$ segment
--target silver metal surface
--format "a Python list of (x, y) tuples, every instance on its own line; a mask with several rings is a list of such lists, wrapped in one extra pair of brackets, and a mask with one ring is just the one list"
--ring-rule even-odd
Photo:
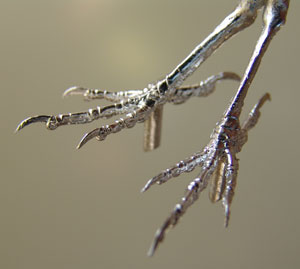
[(230, 207), (234, 194), (236, 184), (238, 168), (238, 161), (236, 154), (240, 152), (247, 139), (248, 131), (255, 126), (260, 115), (260, 107), (271, 97), (268, 93), (262, 96), (241, 126), (239, 120), (247, 93), (259, 67), (262, 58), (275, 34), (285, 22), (289, 5), (289, 0), (241, 0), (235, 10), (225, 18), (205, 40), (201, 43), (171, 72), (163, 79), (153, 84), (149, 84), (144, 90), (127, 91), (114, 93), (106, 91), (77, 87), (73, 87), (66, 91), (64, 95), (82, 95), (87, 99), (105, 99), (115, 103), (108, 106), (95, 108), (85, 112), (61, 114), (57, 116), (43, 115), (27, 118), (18, 125), (17, 131), (32, 123), (39, 122), (45, 122), (47, 128), (51, 130), (63, 125), (87, 123), (100, 118), (107, 118), (121, 114), (125, 114), (124, 118), (119, 119), (112, 123), (93, 130), (85, 135), (79, 143), (78, 148), (82, 147), (85, 143), (94, 138), (102, 141), (110, 134), (118, 132), (126, 128), (131, 128), (137, 123), (146, 121), (145, 136), (145, 150), (151, 150), (159, 145), (163, 105), (167, 103), (181, 104), (193, 96), (205, 96), (213, 92), (216, 81), (228, 78), (238, 80), (238, 75), (226, 72), (213, 76), (197, 86), (181, 86), (184, 81), (214, 52), (229, 38), (248, 27), (255, 21), (258, 11), (263, 7), (263, 29), (242, 79), (237, 92), (223, 116), (212, 133), (210, 141), (203, 150), (182, 161), (149, 180), (142, 191), (147, 191), (154, 183), (161, 184), (185, 172), (189, 172), (199, 166), (201, 170), (198, 176), (190, 183), (184, 196), (157, 232), (153, 243), (149, 251), (149, 256), (153, 255), (155, 251), (164, 238), (167, 230), (177, 224), (179, 220), (186, 211), (198, 198), (200, 194), (213, 179), (213, 188), (210, 199), (215, 202), (222, 200), (225, 213), (225, 226), (227, 226), (230, 218)]
[(147, 151), (154, 149), (159, 145), (160, 137), (162, 106), (168, 102), (175, 104), (182, 104), (190, 98), (194, 96), (199, 97), (205, 97), (213, 92), (218, 81), (229, 79), (239, 81), (240, 79), (237, 74), (230, 72), (222, 72), (218, 74), (211, 76), (197, 85), (179, 87), (172, 93), (167, 96), (159, 89), (160, 81), (156, 84), (150, 84), (143, 90), (133, 90), (122, 92), (112, 92), (74, 86), (66, 90), (63, 96), (78, 95), (83, 95), (87, 100), (96, 99), (104, 99), (111, 102), (118, 102), (108, 106), (92, 108), (87, 111), (74, 113), (60, 114), (56, 116), (52, 115), (45, 115), (30, 117), (22, 121), (18, 126), (16, 132), (33, 123), (40, 122), (46, 123), (46, 129), (53, 130), (62, 125), (80, 124), (89, 123), (95, 120), (102, 118), (106, 119), (116, 115), (125, 114), (125, 116), (108, 125), (104, 125), (91, 131), (83, 137), (77, 147), (80, 148), (90, 140), (96, 138), (100, 141), (104, 140), (108, 135), (118, 132), (126, 128), (131, 128), (137, 123), (149, 120), (145, 127), (145, 138), (144, 149)]
[(188, 172), (197, 165), (201, 167), (201, 171), (197, 177), (190, 183), (184, 196), (176, 206), (170, 215), (156, 233), (154, 241), (148, 253), (151, 257), (159, 245), (163, 240), (168, 229), (176, 225), (181, 217), (186, 211), (198, 198), (201, 192), (206, 188), (214, 173), (219, 173), (224, 162), (225, 167), (221, 174), (217, 175), (217, 184), (225, 185), (223, 190), (220, 189), (213, 191), (214, 197), (217, 192), (221, 197), (225, 213), (225, 227), (228, 226), (230, 215), (230, 206), (234, 195), (234, 191), (236, 184), (238, 168), (238, 161), (236, 154), (241, 151), (242, 147), (247, 141), (248, 131), (255, 126), (260, 115), (260, 109), (266, 100), (270, 100), (270, 96), (267, 92), (253, 108), (245, 122), (240, 126), (239, 119), (247, 92), (257, 71), (263, 56), (275, 34), (285, 22), (289, 4), (289, 1), (241, 1), (237, 8), (228, 18), (235, 21), (239, 26), (240, 19), (245, 26), (256, 18), (256, 14), (263, 2), (265, 6), (263, 20), (264, 26), (238, 90), (221, 120), (217, 125), (211, 136), (211, 140), (202, 152), (189, 158), (188, 161), (181, 161), (175, 166), (164, 171), (157, 176), (149, 180), (142, 191), (149, 189), (151, 185), (164, 183), (171, 178), (184, 172)]

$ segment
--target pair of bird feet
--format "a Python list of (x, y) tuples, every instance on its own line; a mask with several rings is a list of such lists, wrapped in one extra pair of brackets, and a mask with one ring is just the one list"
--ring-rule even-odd
[[(209, 197), (212, 202), (222, 201), (225, 213), (225, 226), (227, 226), (230, 218), (230, 209), (236, 185), (238, 169), (238, 160), (236, 156), (241, 150), (247, 139), (249, 130), (255, 126), (260, 116), (260, 108), (270, 97), (269, 93), (264, 94), (255, 105), (244, 122), (241, 125), (239, 119), (247, 92), (258, 69), (261, 60), (272, 38), (285, 22), (290, 0), (241, 0), (235, 10), (224, 19), (206, 39), (202, 42), (170, 73), (164, 79), (149, 85), (144, 90), (134, 90), (114, 92), (78, 87), (73, 87), (64, 92), (64, 96), (73, 95), (83, 95), (87, 100), (96, 99), (106, 99), (114, 104), (95, 108), (84, 112), (63, 114), (55, 116), (43, 115), (28, 118), (21, 122), (17, 128), (18, 131), (30, 124), (37, 122), (45, 122), (48, 129), (53, 130), (62, 125), (89, 123), (100, 118), (108, 118), (118, 115), (125, 114), (125, 118), (120, 118), (112, 123), (93, 130), (85, 135), (79, 143), (78, 149), (92, 139), (104, 140), (108, 135), (118, 132), (125, 128), (132, 128), (136, 123), (145, 122), (145, 150), (151, 150), (159, 146), (162, 109), (166, 103), (181, 104), (195, 96), (202, 97), (211, 94), (214, 90), (218, 81), (229, 79), (240, 81), (238, 90), (221, 119), (212, 133), (208, 144), (202, 150), (183, 160), (149, 180), (141, 192), (148, 190), (152, 185), (165, 183), (172, 178), (186, 172), (190, 172), (199, 166), (200, 171), (197, 177), (189, 184), (185, 194), (155, 235), (154, 241), (148, 254), (153, 255), (158, 246), (162, 241), (168, 228), (175, 226), (180, 218), (186, 211), (198, 198), (201, 192), (210, 184), (210, 191)], [(241, 80), (237, 74), (229, 72), (224, 72), (210, 77), (206, 80), (197, 85), (187, 86), (182, 86), (183, 82), (217, 49), (232, 36), (249, 26), (255, 21), (258, 11), (263, 7), (263, 29), (244, 75)]]

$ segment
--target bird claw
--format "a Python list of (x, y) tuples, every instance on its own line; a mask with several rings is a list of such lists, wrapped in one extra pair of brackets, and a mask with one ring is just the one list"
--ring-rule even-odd
[[(148, 255), (152, 256), (159, 244), (163, 239), (168, 228), (174, 226), (189, 207), (197, 200), (199, 195), (206, 187), (213, 173), (218, 166), (218, 162), (225, 162), (224, 174), (217, 178), (216, 185), (221, 179), (226, 187), (216, 188), (212, 195), (214, 202), (222, 199), (225, 212), (225, 226), (229, 225), (230, 207), (234, 193), (238, 168), (238, 161), (236, 155), (247, 140), (247, 132), (256, 124), (260, 114), (259, 109), (270, 97), (267, 93), (262, 97), (250, 113), (247, 120), (240, 127), (239, 118), (247, 92), (257, 71), (262, 58), (275, 34), (285, 22), (290, 0), (241, 0), (235, 10), (201, 43), (170, 73), (162, 80), (150, 85), (143, 90), (118, 92), (114, 93), (105, 91), (89, 89), (81, 87), (70, 87), (62, 96), (82, 95), (88, 99), (104, 99), (118, 103), (101, 109), (98, 107), (87, 112), (69, 114), (54, 116), (37, 116), (26, 119), (19, 124), (16, 131), (20, 130), (34, 122), (45, 122), (48, 129), (52, 130), (61, 125), (71, 124), (86, 123), (101, 117), (107, 118), (115, 115), (128, 113), (126, 119), (121, 119), (112, 124), (98, 128), (86, 134), (79, 143), (78, 148), (80, 148), (91, 139), (104, 140), (108, 134), (117, 132), (125, 128), (131, 128), (138, 122), (149, 120), (149, 115), (159, 107), (168, 102), (176, 104), (183, 103), (192, 96), (205, 96), (213, 92), (215, 83), (219, 78), (215, 75), (215, 80), (207, 81), (207, 85), (201, 85), (181, 87), (181, 85), (204, 61), (228, 39), (252, 24), (256, 19), (258, 10), (264, 7), (263, 16), (263, 29), (237, 92), (230, 105), (211, 137), (211, 141), (204, 150), (203, 158), (193, 166), (195, 167), (202, 164), (200, 176), (192, 181), (188, 188), (187, 193), (158, 231)], [(146, 191), (154, 182), (160, 184), (183, 172), (187, 172), (191, 170), (180, 170), (178, 174), (175, 169), (171, 174), (163, 175), (161, 179), (149, 180), (141, 192)], [(240, 80), (237, 75), (225, 72), (225, 78)]]
[(97, 128), (95, 129), (94, 130), (90, 132), (85, 134), (80, 141), (77, 147), (77, 149), (79, 149), (84, 145), (90, 140), (96, 137), (97, 139), (99, 136), (99, 130), (101, 129)]
[(88, 91), (89, 91), (89, 89), (82, 87), (78, 86), (75, 86), (71, 87), (64, 91), (63, 95), (61, 96), (66, 97), (76, 95), (82, 95), (86, 96)]
[[(39, 115), (41, 116), (36, 116), (30, 117), (22, 121), (17, 127), (15, 131), (16, 132), (20, 131), (20, 130), (29, 125), (33, 123), (40, 122), (46, 123), (46, 124), (50, 126), (48, 123), (51, 120), (52, 116), (44, 115)], [(47, 128), (52, 130), (56, 128), (54, 128)]]

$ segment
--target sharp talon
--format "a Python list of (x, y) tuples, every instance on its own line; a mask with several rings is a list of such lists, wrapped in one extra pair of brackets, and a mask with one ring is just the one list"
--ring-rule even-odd
[(161, 229), (159, 229), (156, 233), (154, 241), (153, 241), (151, 246), (150, 247), (148, 251), (147, 256), (152, 257), (154, 254), (159, 244), (163, 239), (163, 235), (161, 233)]
[(270, 101), (271, 101), (271, 95), (269, 93), (265, 93), (261, 98), (259, 101), (257, 107), (258, 105), (258, 108), (262, 107), (262, 106), (267, 100)]
[(142, 193), (149, 189), (150, 185), (151, 187), (152, 180), (150, 179), (141, 190)]
[(140, 192), (142, 193), (146, 191), (148, 189), (145, 185), (141, 190)]
[[(169, 169), (163, 171), (155, 177), (149, 180), (141, 191), (145, 193), (152, 185), (166, 183), (169, 179), (191, 171), (198, 165), (201, 170), (197, 177), (191, 181), (184, 195), (160, 228), (156, 232), (154, 240), (148, 252), (148, 256), (153, 256), (162, 242), (168, 230), (176, 225), (188, 208), (198, 200), (200, 194), (212, 180), (216, 180), (214, 193), (218, 194), (216, 200), (222, 199), (223, 206), (225, 210), (225, 219), (224, 224), (227, 228), (230, 217), (230, 207), (234, 194), (239, 166), (236, 154), (240, 152), (247, 141), (248, 131), (256, 125), (260, 115), (260, 107), (271, 97), (268, 93), (262, 96), (249, 114), (242, 127), (239, 120), (247, 93), (257, 72), (261, 61), (272, 39), (279, 29), (285, 22), (290, 0), (239, 0), (239, 3), (234, 11), (230, 14), (178, 65), (170, 73), (166, 74), (164, 79), (152, 84), (142, 90), (111, 92), (104, 90), (92, 89), (74, 86), (68, 89), (63, 93), (63, 97), (71, 95), (82, 95), (86, 100), (101, 99), (116, 103), (102, 108), (98, 107), (84, 112), (61, 114), (54, 116), (37, 116), (29, 118), (21, 122), (15, 131), (18, 131), (31, 123), (40, 122), (45, 122), (48, 129), (53, 130), (59, 126), (66, 125), (87, 123), (100, 118), (106, 118), (125, 113), (125, 118), (120, 118), (113, 123), (96, 129), (84, 135), (77, 147), (78, 149), (92, 139), (104, 140), (107, 135), (118, 132), (123, 129), (133, 127), (136, 123), (148, 121), (151, 113), (156, 111), (167, 102), (178, 104), (183, 103), (193, 96), (201, 97), (209, 95), (213, 92), (218, 81), (229, 79), (237, 81), (241, 81), (237, 92), (211, 135), (211, 139), (202, 151), (178, 163)], [(209, 57), (227, 40), (236, 34), (254, 23), (258, 12), (263, 7), (263, 28), (242, 79), (237, 74), (230, 72), (224, 72), (211, 76), (199, 84), (188, 86), (181, 86), (184, 81)], [(148, 128), (151, 132), (155, 129), (160, 130), (159, 120), (155, 120), (154, 128)], [(198, 124), (191, 122), (190, 127)], [(221, 170), (220, 176), (216, 173)]]
[(229, 221), (229, 217), (226, 216), (225, 218), (224, 227), (227, 228), (228, 228)]
[(155, 251), (157, 247), (157, 242), (155, 242), (157, 241), (153, 242), (148, 252), (147, 251), (147, 256), (150, 257), (152, 257), (153, 256)]
[(225, 228), (227, 228), (229, 223), (230, 214), (230, 210), (227, 206), (225, 209), (225, 217), (224, 224)]
[(92, 131), (84, 135), (83, 137), (79, 143), (77, 147), (77, 149), (79, 149), (90, 140), (100, 135), (99, 134), (100, 129), (98, 128), (96, 129), (95, 129)]
[(42, 115), (40, 116), (30, 117), (22, 121), (17, 127), (15, 131), (16, 132), (20, 131), (20, 130), (29, 125), (33, 123), (39, 122), (43, 122), (47, 123), (48, 121), (51, 117), (46, 115)]
[(82, 95), (82, 93), (86, 92), (87, 89), (82, 87), (76, 86), (72, 86), (74, 87), (71, 87), (64, 91), (63, 96), (63, 98), (68, 96), (75, 95)]
[(146, 191), (151, 187), (152, 183), (152, 179), (150, 179), (141, 190), (142, 193)]
[(231, 72), (222, 72), (221, 74), (220, 72), (220, 77), (221, 75), (222, 79), (230, 79), (238, 81), (242, 80), (241, 79), (241, 78), (238, 74)]

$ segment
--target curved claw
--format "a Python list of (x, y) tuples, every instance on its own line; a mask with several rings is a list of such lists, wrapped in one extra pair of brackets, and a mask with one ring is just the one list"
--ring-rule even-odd
[(85, 134), (79, 143), (77, 147), (77, 149), (79, 149), (90, 140), (94, 138), (99, 136), (99, 134), (100, 128), (98, 128), (94, 129), (94, 130), (90, 132)]
[(16, 132), (20, 131), (20, 130), (29, 125), (33, 123), (40, 122), (42, 122), (47, 123), (51, 117), (52, 116), (45, 115), (42, 115), (38, 116), (30, 117), (22, 121), (17, 127), (15, 131)]
[(236, 81), (240, 81), (241, 79), (241, 77), (237, 74), (233, 72), (223, 72), (219, 73), (217, 76), (216, 74), (217, 79), (231, 79)]
[(266, 101), (271, 101), (271, 95), (269, 93), (265, 93), (259, 100), (254, 109), (259, 109), (263, 106)]
[(190, 157), (183, 160), (179, 162), (173, 166), (163, 171), (146, 182), (145, 186), (141, 189), (141, 192), (144, 192), (148, 190), (152, 185), (156, 184), (160, 185), (167, 182), (168, 181), (173, 178), (177, 177), (183, 173), (188, 173), (193, 171), (197, 166), (201, 166), (203, 163), (205, 156), (206, 155), (202, 152), (197, 152)]
[(148, 190), (151, 186), (152, 185), (153, 185), (154, 180), (153, 182), (153, 178), (149, 180), (148, 180), (146, 184), (145, 185), (141, 190), (142, 193)]
[(82, 87), (78, 86), (75, 86), (71, 87), (64, 91), (63, 95), (61, 96), (65, 97), (73, 95), (84, 95), (84, 96), (87, 94), (85, 93), (89, 91), (89, 89)]
[(226, 207), (225, 205), (225, 210), (224, 208), (225, 212), (224, 227), (227, 228), (229, 223), (230, 215), (230, 209), (228, 204)]
[(164, 239), (165, 235), (165, 232), (170, 225), (171, 225), (170, 218), (168, 218), (160, 229), (157, 230), (155, 234), (155, 237), (148, 251), (147, 255), (150, 257), (152, 257), (154, 254), (159, 245)]

